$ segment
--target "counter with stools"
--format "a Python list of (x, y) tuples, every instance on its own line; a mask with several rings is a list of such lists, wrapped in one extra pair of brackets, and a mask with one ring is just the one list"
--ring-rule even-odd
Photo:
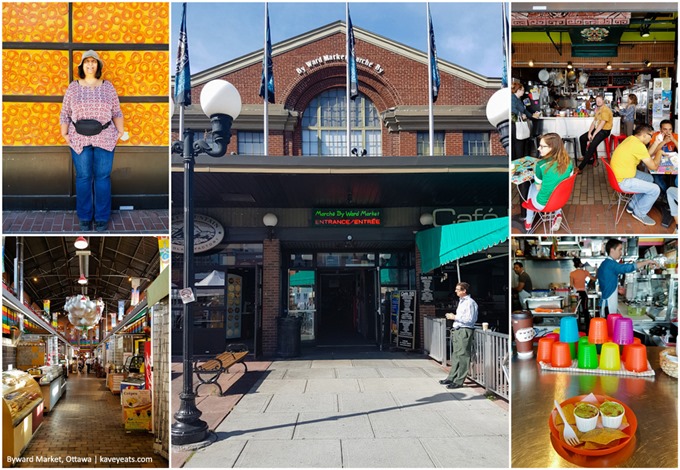
[[(556, 133), (562, 137), (565, 144), (570, 143), (573, 148), (573, 155), (575, 159), (580, 158), (580, 148), (579, 137), (588, 131), (593, 120), (593, 117), (543, 117), (538, 119), (538, 130), (540, 134), (552, 132)], [(598, 151), (605, 152), (608, 160), (613, 150), (610, 143), (611, 137), (620, 133), (620, 117), (614, 117), (610, 138), (603, 141), (598, 147)]]

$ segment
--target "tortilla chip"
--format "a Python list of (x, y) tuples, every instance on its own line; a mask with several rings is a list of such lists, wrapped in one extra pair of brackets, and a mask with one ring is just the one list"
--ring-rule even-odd
[(616, 429), (604, 428), (598, 428), (591, 431), (584, 433), (580, 436), (580, 440), (586, 442), (592, 442), (598, 444), (605, 445), (609, 445), (613, 441), (624, 438), (628, 438), (628, 435)]
[(587, 441), (589, 442), (585, 442), (585, 444), (584, 448), (590, 450), (597, 450), (604, 449), (611, 446), (609, 444), (605, 445), (596, 443), (595, 442)]
[[(575, 426), (574, 408), (575, 408), (574, 404), (568, 404), (562, 407), (562, 408), (568, 423)], [(555, 425), (563, 425), (563, 422), (558, 412), (555, 419)]]

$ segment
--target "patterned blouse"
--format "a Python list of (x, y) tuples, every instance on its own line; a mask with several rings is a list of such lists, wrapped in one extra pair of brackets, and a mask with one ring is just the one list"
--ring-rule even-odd
[(76, 132), (73, 122), (83, 119), (95, 119), (104, 125), (114, 118), (123, 117), (117, 93), (111, 83), (105, 80), (100, 86), (94, 87), (81, 86), (76, 79), (68, 87), (64, 97), (60, 118), (62, 124), (69, 123), (68, 134), (71, 148), (78, 154), (82, 153), (83, 148), (90, 145), (110, 151), (113, 151), (118, 140), (118, 132), (113, 122), (99, 134), (94, 136), (84, 136)]

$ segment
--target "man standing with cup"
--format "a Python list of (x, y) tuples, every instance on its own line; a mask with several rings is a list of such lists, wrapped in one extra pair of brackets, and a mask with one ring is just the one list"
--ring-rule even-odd
[(474, 338), (474, 330), (478, 315), (478, 305), (469, 294), (470, 285), (465, 282), (460, 282), (456, 285), (455, 292), (459, 298), (459, 302), (455, 314), (451, 313), (446, 313), (446, 318), (454, 321), (451, 333), (452, 351), (450, 372), (446, 379), (440, 380), (440, 384), (446, 385), (448, 389), (454, 389), (462, 387), (465, 380), (468, 374), (471, 352), (472, 342)]

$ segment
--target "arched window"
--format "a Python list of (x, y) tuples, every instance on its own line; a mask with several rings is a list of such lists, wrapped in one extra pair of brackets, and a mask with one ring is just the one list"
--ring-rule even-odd
[[(347, 156), (346, 143), (346, 94), (344, 88), (339, 88), (324, 91), (313, 99), (303, 113), (302, 126), (302, 156)], [(377, 110), (371, 101), (361, 93), (356, 99), (350, 102), (351, 118), (351, 148), (357, 148), (359, 156), (365, 150), (367, 156), (382, 156), (381, 129), (381, 123)]]

